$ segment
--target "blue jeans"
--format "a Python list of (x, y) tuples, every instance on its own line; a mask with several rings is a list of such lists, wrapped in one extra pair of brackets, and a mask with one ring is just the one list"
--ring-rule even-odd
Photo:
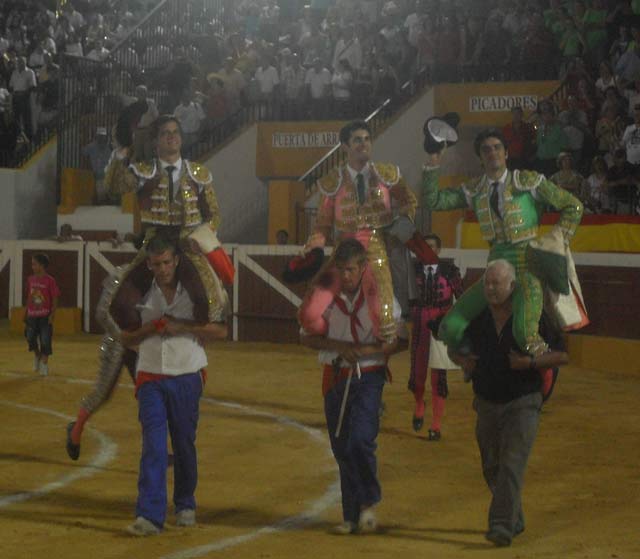
[(139, 418), (142, 428), (142, 451), (138, 484), (138, 497), (135, 516), (142, 516), (161, 528), (165, 521), (167, 505), (166, 473), (168, 464), (167, 433), (170, 434), (174, 456), (174, 494), (173, 499), (176, 513), (186, 509), (195, 510), (196, 504), (194, 494), (197, 483), (197, 458), (195, 444), (199, 410), (199, 400), (202, 393), (202, 376), (197, 372), (167, 378), (142, 384), (138, 390)]
[(25, 323), (25, 334), (29, 347), (29, 351), (36, 352), (42, 355), (52, 355), (52, 340), (53, 328), (49, 321), (49, 316), (43, 317), (27, 317)]
[(342, 379), (326, 393), (324, 404), (326, 421), (333, 453), (339, 467), (342, 497), (343, 519), (354, 523), (358, 522), (361, 509), (378, 503), (381, 499), (381, 489), (377, 476), (376, 443), (379, 427), (379, 410), (385, 378), (386, 370), (381, 367), (378, 371), (363, 373), (359, 380), (354, 373), (352, 378), (340, 435), (337, 439), (335, 435), (342, 399), (346, 384), (346, 379)]

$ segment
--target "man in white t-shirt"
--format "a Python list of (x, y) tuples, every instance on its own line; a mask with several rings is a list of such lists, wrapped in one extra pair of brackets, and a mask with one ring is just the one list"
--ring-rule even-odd
[(177, 525), (182, 527), (195, 526), (195, 491), (197, 483), (197, 460), (195, 444), (200, 399), (206, 375), (207, 358), (202, 343), (227, 338), (227, 326), (223, 323), (199, 323), (194, 320), (194, 305), (187, 291), (177, 279), (176, 270), (180, 258), (173, 243), (157, 235), (147, 245), (147, 264), (154, 276), (152, 286), (139, 306), (142, 326), (134, 331), (122, 331), (122, 342), (125, 347), (139, 346), (136, 373), (136, 396), (138, 400), (143, 443), (138, 484), (138, 496), (136, 508), (136, 521), (126, 529), (135, 536), (156, 535), (161, 531), (166, 517), (167, 499), (166, 475), (167, 469), (167, 438), (170, 434), (174, 458), (174, 501)]
[(622, 137), (621, 144), (625, 147), (626, 153), (627, 161), (633, 165), (640, 165), (640, 103), (634, 106), (634, 123), (628, 126), (625, 130)]
[(12, 93), (14, 116), (16, 122), (22, 129), (29, 140), (32, 136), (32, 128), (31, 93), (37, 86), (36, 76), (33, 70), (27, 67), (25, 57), (20, 56), (16, 60), (16, 68), (11, 75), (9, 85), (9, 89)]
[(188, 154), (191, 148), (197, 141), (199, 136), (202, 123), (205, 120), (206, 116), (200, 103), (193, 100), (190, 92), (187, 88), (182, 95), (182, 102), (174, 109), (174, 115), (179, 122), (182, 130), (182, 142), (183, 152)]
[(383, 389), (388, 373), (387, 363), (390, 355), (407, 347), (407, 331), (400, 319), (400, 307), (394, 300), (394, 316), (397, 326), (397, 339), (391, 343), (384, 343), (374, 337), (374, 327), (361, 284), (367, 265), (366, 250), (360, 242), (352, 238), (342, 241), (336, 248), (333, 258), (340, 277), (340, 290), (323, 315), (326, 325), (326, 335), (311, 335), (301, 330), (301, 341), (303, 345), (319, 351), (319, 360), (323, 367), (323, 388), (325, 416), (333, 453), (339, 467), (342, 496), (343, 522), (334, 528), (336, 534), (368, 533), (377, 531), (377, 522), (374, 507), (381, 499), (380, 484), (377, 477), (376, 440), (379, 428), (379, 412)]
[(327, 117), (329, 98), (332, 78), (331, 73), (323, 64), (322, 59), (318, 57), (314, 60), (313, 67), (308, 70), (305, 77), (305, 84), (308, 89), (308, 96), (310, 103), (311, 117), (319, 120)]
[(260, 67), (256, 71), (254, 76), (257, 83), (261, 100), (266, 101), (270, 101), (275, 99), (280, 81), (277, 69), (272, 65), (267, 57), (263, 57)]

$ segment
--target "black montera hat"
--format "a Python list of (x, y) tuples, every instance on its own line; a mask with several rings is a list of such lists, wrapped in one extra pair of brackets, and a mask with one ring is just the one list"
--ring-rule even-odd
[(423, 127), (423, 132), (425, 137), (423, 146), (426, 153), (436, 153), (442, 150), (446, 146), (455, 145), (458, 141), (457, 127), (460, 121), (459, 115), (454, 112), (450, 112), (441, 117), (432, 117), (426, 120)]

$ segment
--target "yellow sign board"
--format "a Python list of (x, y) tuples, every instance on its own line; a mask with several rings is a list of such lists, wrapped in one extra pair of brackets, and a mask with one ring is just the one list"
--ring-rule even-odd
[(502, 126), (511, 120), (510, 110), (515, 106), (521, 106), (527, 115), (536, 110), (538, 102), (554, 93), (560, 85), (558, 81), (542, 81), (538, 82), (500, 82), (478, 83), (448, 84), (436, 85), (434, 89), (434, 114), (442, 115), (448, 112), (457, 112), (460, 116), (462, 126)]
[(262, 122), (258, 124), (256, 154), (256, 176), (266, 178), (287, 178), (300, 177), (328, 153), (332, 149), (339, 144), (339, 130), (345, 124), (341, 121), (319, 121), (303, 122)]

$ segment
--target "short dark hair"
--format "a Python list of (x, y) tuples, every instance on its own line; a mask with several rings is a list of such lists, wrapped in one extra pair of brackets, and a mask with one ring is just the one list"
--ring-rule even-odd
[(178, 253), (178, 249), (176, 243), (171, 239), (162, 235), (156, 235), (150, 239), (145, 248), (147, 256), (152, 254), (156, 255), (161, 254), (170, 249), (174, 255)]
[(355, 120), (348, 123), (341, 128), (340, 132), (339, 137), (341, 144), (348, 144), (352, 134), (354, 132), (357, 130), (365, 130), (371, 135), (371, 129), (367, 122), (360, 120)]
[(37, 253), (33, 255), (33, 259), (35, 260), (42, 266), (46, 269), (48, 268), (50, 261), (49, 257), (44, 253)]
[(358, 240), (351, 238), (342, 241), (336, 248), (334, 254), (334, 261), (337, 263), (345, 263), (353, 259), (357, 259), (360, 264), (366, 260), (366, 249)]
[(482, 131), (477, 135), (474, 141), (474, 150), (477, 156), (480, 156), (480, 149), (483, 142), (489, 138), (493, 138), (497, 139), (501, 142), (505, 149), (509, 149), (505, 138), (501, 131), (495, 128), (490, 128)]
[(424, 236), (424, 240), (434, 240), (436, 244), (439, 249), (442, 247), (442, 243), (441, 239), (437, 234), (433, 233), (429, 233), (425, 235)]
[(161, 128), (165, 125), (170, 122), (175, 122), (177, 125), (180, 132), (181, 138), (183, 134), (182, 128), (178, 119), (174, 115), (170, 114), (163, 114), (158, 117), (152, 124), (152, 139), (157, 140)]

